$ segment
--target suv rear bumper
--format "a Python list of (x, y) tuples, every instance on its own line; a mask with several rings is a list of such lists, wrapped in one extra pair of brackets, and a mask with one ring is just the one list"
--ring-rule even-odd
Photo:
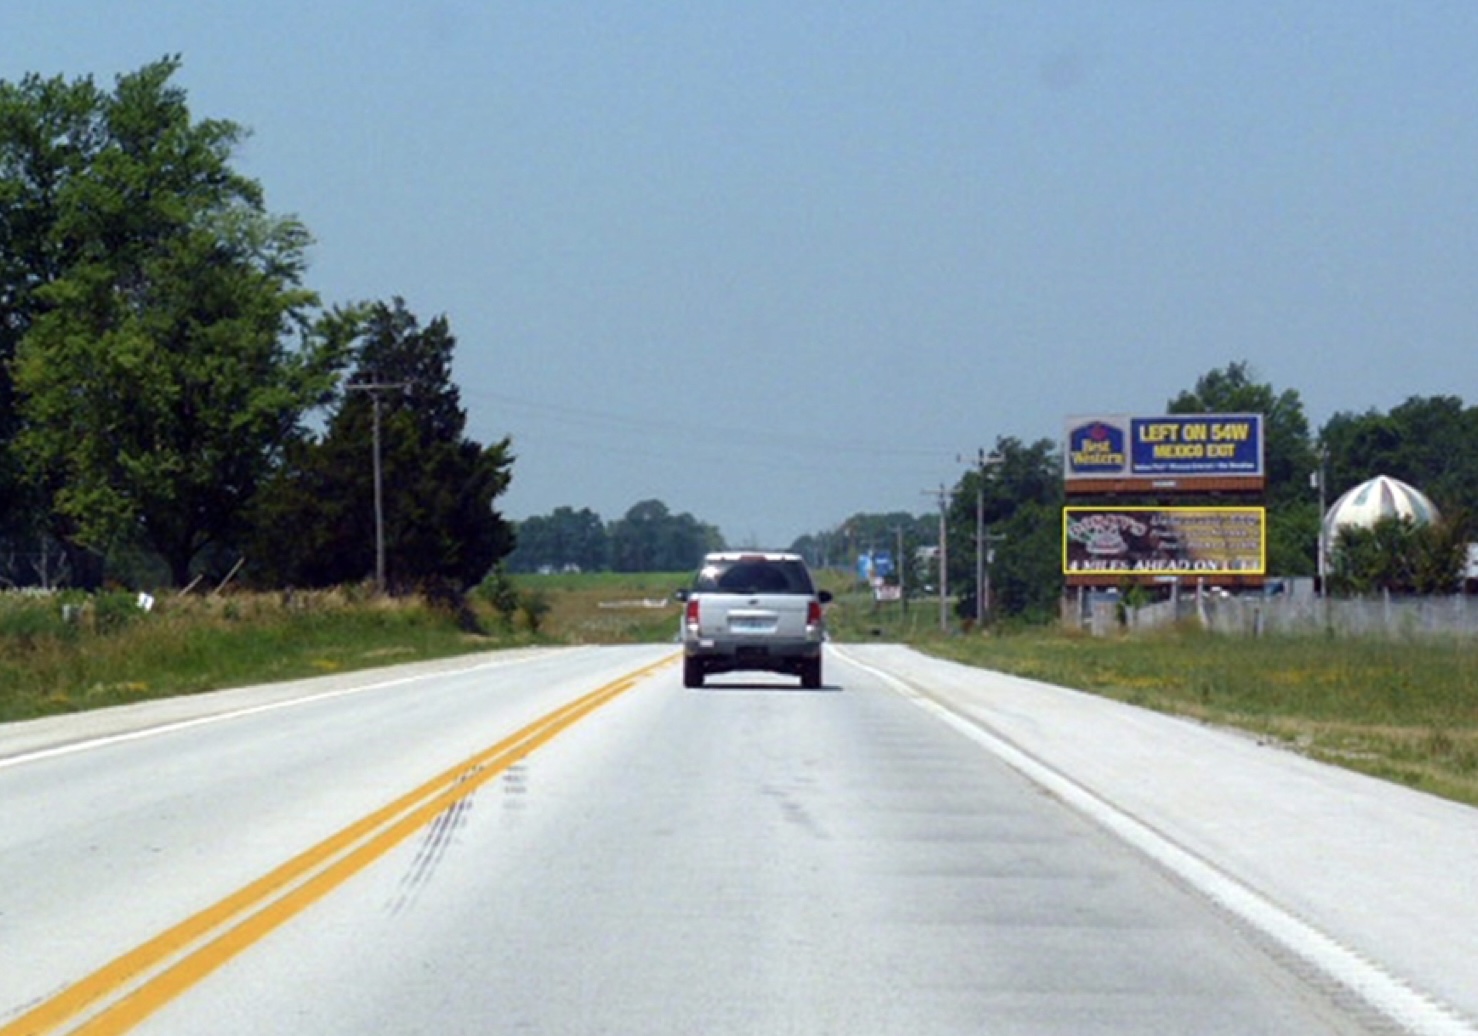
[(778, 639), (774, 638), (753, 639), (735, 638), (702, 638), (684, 641), (684, 653), (687, 658), (700, 662), (707, 672), (723, 672), (745, 670), (760, 670), (790, 673), (798, 672), (803, 661), (820, 659), (822, 651), (822, 641), (797, 638)]

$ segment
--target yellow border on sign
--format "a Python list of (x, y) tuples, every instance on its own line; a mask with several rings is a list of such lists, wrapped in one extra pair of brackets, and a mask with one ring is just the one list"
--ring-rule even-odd
[[(1266, 574), (1267, 540), (1266, 506), (1154, 506), (1150, 505), (1104, 506), (1067, 506), (1062, 509), (1062, 572), (1064, 576), (1105, 577), (1175, 576), (1180, 577), (1261, 576)], [(1068, 568), (1068, 517), (1070, 513), (1110, 513), (1141, 512), (1180, 514), (1207, 513), (1226, 515), (1235, 514), (1254, 514), (1258, 515), (1259, 547), (1258, 566), (1255, 570), (1223, 568), (1208, 569), (1150, 568), (1090, 570), (1077, 570)]]

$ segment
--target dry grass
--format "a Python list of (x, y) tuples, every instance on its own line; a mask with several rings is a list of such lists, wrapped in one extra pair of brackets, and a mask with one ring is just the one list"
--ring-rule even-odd
[(0, 597), (0, 720), (12, 720), (252, 683), (319, 675), (491, 648), (519, 637), (470, 636), (459, 624), (459, 617), (415, 599), (379, 598), (355, 588), (318, 593), (278, 594), (235, 594), (218, 597), (160, 597), (149, 612), (139, 608), (135, 595)]
[(1044, 631), (997, 637), (933, 638), (928, 649), (953, 659), (1088, 691), (1149, 708), (1250, 731), (1277, 740), (1313, 757), (1478, 806), (1478, 641), (1457, 638), (1385, 639), (1308, 637), (1230, 638), (1185, 629), (1145, 636), (1097, 638)]
[[(145, 614), (131, 595), (33, 597), (0, 595), (0, 721), (229, 686), (344, 671), (531, 642), (582, 643), (668, 642), (675, 639), (680, 611), (671, 594), (688, 582), (687, 573), (607, 574), (516, 578), (522, 606), (509, 627), (473, 594), (483, 634), (468, 633), (466, 618), (413, 599), (379, 598), (360, 586), (319, 593), (163, 597)], [(842, 640), (886, 638), (909, 641), (940, 655), (1274, 738), (1312, 756), (1478, 806), (1478, 641), (1453, 639), (1229, 638), (1185, 630), (1135, 637), (1097, 638), (1039, 630), (987, 637), (939, 635), (937, 608), (929, 603), (878, 609), (864, 596), (851, 597), (843, 579), (830, 615), (833, 634)]]
[(673, 597), (675, 591), (687, 585), (690, 577), (687, 573), (622, 574), (602, 573), (579, 575), (521, 576), (514, 580), (521, 596), (537, 595), (549, 608), (540, 624), (541, 633), (560, 643), (611, 643), (660, 642), (676, 639), (681, 606)]

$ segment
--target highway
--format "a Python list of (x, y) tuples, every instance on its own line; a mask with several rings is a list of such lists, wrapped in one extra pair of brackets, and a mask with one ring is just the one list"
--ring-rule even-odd
[(881, 645), (829, 649), (823, 690), (771, 675), (730, 674), (685, 691), (671, 645), (521, 650), (0, 726), (0, 1033), (727, 1034), (1478, 1033), (1478, 918), (1466, 877), (1478, 846), (1478, 812), (1343, 774), (1244, 738)]

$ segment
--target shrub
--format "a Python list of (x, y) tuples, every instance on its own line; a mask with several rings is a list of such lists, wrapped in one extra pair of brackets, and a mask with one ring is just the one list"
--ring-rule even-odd
[(104, 634), (116, 632), (124, 628), (145, 614), (136, 595), (121, 591), (106, 591), (95, 595), (91, 601), (92, 627), (97, 633)]
[(75, 637), (78, 629), (77, 620), (80, 616), (80, 604), (69, 602), (51, 596), (39, 597), (8, 595), (0, 607), (0, 637), (18, 649), (29, 650), (42, 640), (48, 639), (63, 640)]
[(529, 632), (535, 634), (539, 633), (545, 616), (550, 612), (552, 606), (548, 598), (542, 591), (536, 589), (526, 591), (517, 595), (518, 607), (520, 613)]
[(477, 587), (476, 593), (486, 601), (498, 615), (502, 626), (506, 630), (512, 630), (514, 617), (520, 606), (520, 596), (517, 589), (503, 565), (498, 564)]

